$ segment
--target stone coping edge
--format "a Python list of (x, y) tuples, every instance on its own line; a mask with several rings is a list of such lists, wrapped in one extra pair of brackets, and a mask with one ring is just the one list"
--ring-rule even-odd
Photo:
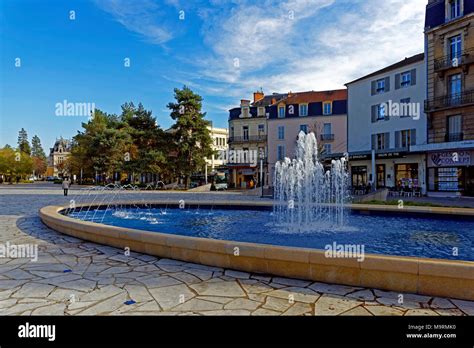
[[(39, 215), (44, 224), (59, 232), (88, 241), (124, 249), (128, 247), (131, 252), (137, 252), (195, 263), (256, 273), (272, 274), (277, 276), (353, 286), (366, 287), (392, 291), (469, 300), (474, 300), (474, 262), (371, 254), (366, 254), (363, 262), (348, 258), (328, 258), (322, 250), (200, 238), (184, 236), (119, 227), (78, 220), (60, 213), (68, 207), (48, 206), (40, 209)], [(199, 205), (213, 204), (213, 206), (229, 205), (252, 208), (268, 206), (268, 202), (199, 202)], [(462, 215), (464, 209), (445, 208), (453, 214)], [(430, 207), (431, 214), (440, 210)], [(409, 207), (426, 214), (426, 210), (419, 211), (418, 207)], [(373, 206), (364, 205), (363, 209), (369, 210)], [(439, 214), (450, 214), (442, 209)], [(150, 204), (171, 204), (166, 202)]]

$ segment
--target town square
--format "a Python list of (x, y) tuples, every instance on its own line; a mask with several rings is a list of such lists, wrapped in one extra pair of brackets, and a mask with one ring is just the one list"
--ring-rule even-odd
[[(87, 316), (91, 332), (113, 322), (117, 332), (127, 331), (126, 342), (154, 337), (147, 325), (162, 327), (171, 343), (190, 342), (194, 333), (171, 338), (171, 327), (185, 324), (200, 334), (207, 319), (220, 335), (239, 320), (249, 333), (259, 320), (275, 320), (274, 332), (285, 331), (278, 325), (320, 327), (329, 343), (432, 343), (447, 344), (472, 343), (468, 327), (474, 312), (474, 0), (265, 0), (260, 2), (207, 0), (49, 0), (41, 4), (33, 0), (4, 1), (0, 5), (0, 266), (0, 320), (11, 326), (3, 343), (44, 342), (71, 343), (73, 327)], [(291, 338), (288, 331), (284, 337), (292, 343), (308, 342), (311, 334)], [(332, 337), (325, 330), (343, 326), (346, 333)], [(111, 330), (97, 341), (111, 337), (121, 339)], [(86, 334), (75, 343), (90, 343)]]

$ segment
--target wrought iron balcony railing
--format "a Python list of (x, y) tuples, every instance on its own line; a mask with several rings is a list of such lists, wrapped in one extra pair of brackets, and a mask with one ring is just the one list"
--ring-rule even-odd
[(474, 49), (468, 49), (463, 51), (456, 55), (451, 54), (438, 59), (435, 59), (434, 63), (434, 67), (435, 71), (440, 71), (452, 68), (460, 67), (467, 64), (474, 63)]
[(460, 107), (465, 105), (474, 103), (474, 90), (471, 90), (460, 93), (431, 99), (425, 101), (425, 112), (429, 112), (438, 109), (448, 108), (455, 107)]
[(259, 142), (266, 142), (267, 140), (267, 135), (261, 135), (257, 136), (237, 136), (231, 137), (228, 139), (228, 143), (240, 143)]
[(452, 142), (463, 141), (464, 137), (464, 134), (462, 133), (448, 133), (447, 135), (446, 133), (445, 140), (447, 142)]
[(333, 141), (335, 137), (335, 135), (333, 134), (321, 134), (320, 137), (322, 141)]

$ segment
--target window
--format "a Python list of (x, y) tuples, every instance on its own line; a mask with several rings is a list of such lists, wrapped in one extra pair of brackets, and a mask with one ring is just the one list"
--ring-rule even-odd
[(283, 145), (278, 145), (277, 148), (277, 155), (278, 161), (282, 161), (284, 160), (286, 155), (285, 152), (285, 146)]
[(233, 138), (234, 136), (234, 129), (233, 125), (230, 129), (230, 137)]
[(265, 125), (263, 124), (259, 124), (258, 127), (258, 134), (261, 135), (265, 133)]
[(265, 107), (258, 107), (258, 116), (265, 116)]
[(247, 107), (242, 107), (242, 116), (243, 118), (247, 118), (250, 117), (249, 108)]
[(278, 126), (278, 140), (284, 140), (285, 138), (285, 127), (283, 126)]
[(323, 134), (326, 135), (331, 135), (332, 133), (332, 128), (331, 123), (325, 123), (323, 126)]
[(459, 60), (461, 58), (462, 50), (462, 38), (460, 34), (449, 39), (449, 54), (451, 61), (454, 61), (455, 59)]
[(377, 120), (383, 120), (385, 119), (386, 111), (386, 104), (384, 103), (377, 105)]
[(300, 125), (300, 133), (301, 131), (304, 132), (306, 134), (308, 134), (308, 125)]
[(386, 92), (385, 91), (385, 79), (381, 79), (376, 81), (376, 93), (379, 94)]
[(242, 130), (243, 136), (243, 140), (244, 140), (248, 141), (249, 139), (249, 127), (247, 126), (243, 126)]
[(329, 155), (327, 154), (331, 154), (331, 144), (324, 144), (324, 154)]
[(461, 15), (461, 0), (450, 0), (450, 9), (449, 11), (450, 19), (454, 19), (460, 17)]
[(462, 116), (460, 115), (457, 115), (453, 116), (449, 116), (447, 119), (447, 129), (448, 127), (447, 137), (446, 141), (449, 142), (457, 141), (461, 141), (463, 140), (462, 127)]
[(380, 133), (373, 136), (373, 148), (376, 150), (382, 150), (386, 149), (387, 142), (388, 138), (386, 133)]
[(308, 104), (300, 104), (299, 107), (299, 116), (308, 116)]
[(280, 106), (278, 109), (278, 118), (285, 118), (285, 110), (286, 112), (285, 108), (286, 110), (285, 106)]
[(409, 187), (418, 186), (418, 164), (397, 164), (395, 167), (395, 171), (396, 183), (397, 187)]
[(400, 84), (402, 88), (405, 88), (411, 86), (411, 72), (405, 72), (401, 74), (401, 80)]
[(332, 113), (332, 102), (324, 102), (323, 105), (323, 115), (331, 115)]
[(411, 143), (411, 134), (410, 130), (404, 130), (400, 132), (401, 136), (401, 141), (400, 143), (402, 148), (408, 148)]
[(449, 101), (451, 105), (455, 105), (460, 103), (461, 99), (462, 87), (462, 79), (461, 74), (456, 74), (449, 77), (449, 91), (450, 99)]

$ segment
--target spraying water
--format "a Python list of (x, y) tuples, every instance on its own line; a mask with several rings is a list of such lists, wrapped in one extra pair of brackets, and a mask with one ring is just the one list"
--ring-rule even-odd
[(349, 201), (347, 160), (343, 158), (332, 161), (330, 170), (326, 171), (323, 164), (319, 161), (316, 136), (312, 133), (307, 134), (300, 132), (297, 142), (296, 153), (296, 158), (292, 160), (288, 158), (276, 164), (274, 180), (275, 195), (274, 214), (277, 224), (284, 226), (293, 231), (315, 231), (325, 229), (341, 229), (345, 224), (347, 219), (346, 205)]

